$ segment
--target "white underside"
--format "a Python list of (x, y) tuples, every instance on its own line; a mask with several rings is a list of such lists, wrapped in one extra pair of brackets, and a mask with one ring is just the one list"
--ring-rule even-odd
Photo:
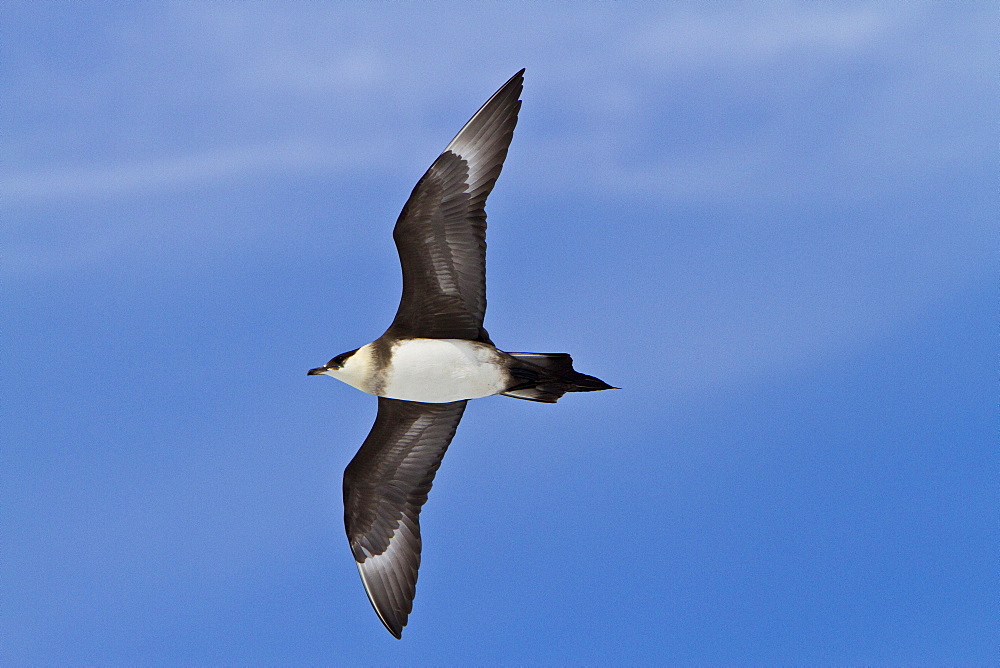
[(466, 340), (444, 339), (412, 339), (398, 342), (391, 350), (391, 363), (387, 370), (379, 396), (411, 401), (441, 403), (490, 396), (502, 392), (506, 386), (506, 373), (502, 367), (502, 359), (493, 347)]
[(389, 367), (383, 370), (377, 369), (373, 343), (364, 346), (348, 359), (342, 368), (329, 370), (325, 373), (367, 393), (395, 399), (433, 403), (441, 403), (485, 397), (504, 392), (508, 383), (503, 356), (490, 345), (459, 339), (418, 339), (399, 340), (391, 349)]

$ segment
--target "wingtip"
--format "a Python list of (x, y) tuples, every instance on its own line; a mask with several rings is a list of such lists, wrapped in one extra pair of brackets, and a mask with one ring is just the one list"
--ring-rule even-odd
[(503, 90), (512, 84), (516, 83), (523, 86), (524, 76), (526, 69), (522, 68), (507, 80), (507, 82), (497, 91)]
[(392, 626), (384, 619), (380, 615), (380, 620), (382, 621), (385, 628), (395, 639), (400, 640), (402, 636), (403, 626)]
[(393, 620), (389, 620), (380, 608), (373, 593), (362, 563), (355, 558), (356, 564), (367, 596), (372, 607), (379, 619), (383, 624), (387, 631), (398, 640), (401, 640), (402, 631), (407, 621), (405, 614), (402, 623)]

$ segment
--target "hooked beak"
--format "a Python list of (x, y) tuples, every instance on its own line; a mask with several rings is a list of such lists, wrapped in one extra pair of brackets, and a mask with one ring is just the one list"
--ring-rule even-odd
[(321, 367), (313, 368), (308, 371), (307, 375), (320, 375), (324, 374), (327, 370), (326, 365)]

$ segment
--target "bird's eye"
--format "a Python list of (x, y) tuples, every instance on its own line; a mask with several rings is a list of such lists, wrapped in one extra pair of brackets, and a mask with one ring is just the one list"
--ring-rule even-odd
[(327, 366), (333, 368), (341, 368), (349, 357), (351, 357), (357, 350), (353, 350), (338, 355), (332, 359), (328, 362)]

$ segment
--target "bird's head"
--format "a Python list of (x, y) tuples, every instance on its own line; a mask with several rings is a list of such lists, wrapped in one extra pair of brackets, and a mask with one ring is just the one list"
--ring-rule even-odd
[(379, 378), (375, 361), (374, 344), (369, 344), (358, 349), (343, 353), (333, 358), (325, 365), (309, 370), (308, 375), (327, 375), (337, 379), (365, 392), (375, 394), (378, 386)]
[(337, 355), (324, 365), (309, 370), (307, 375), (329, 375), (335, 377), (340, 375), (338, 372), (344, 369), (348, 359), (352, 357), (357, 351), (357, 349)]

